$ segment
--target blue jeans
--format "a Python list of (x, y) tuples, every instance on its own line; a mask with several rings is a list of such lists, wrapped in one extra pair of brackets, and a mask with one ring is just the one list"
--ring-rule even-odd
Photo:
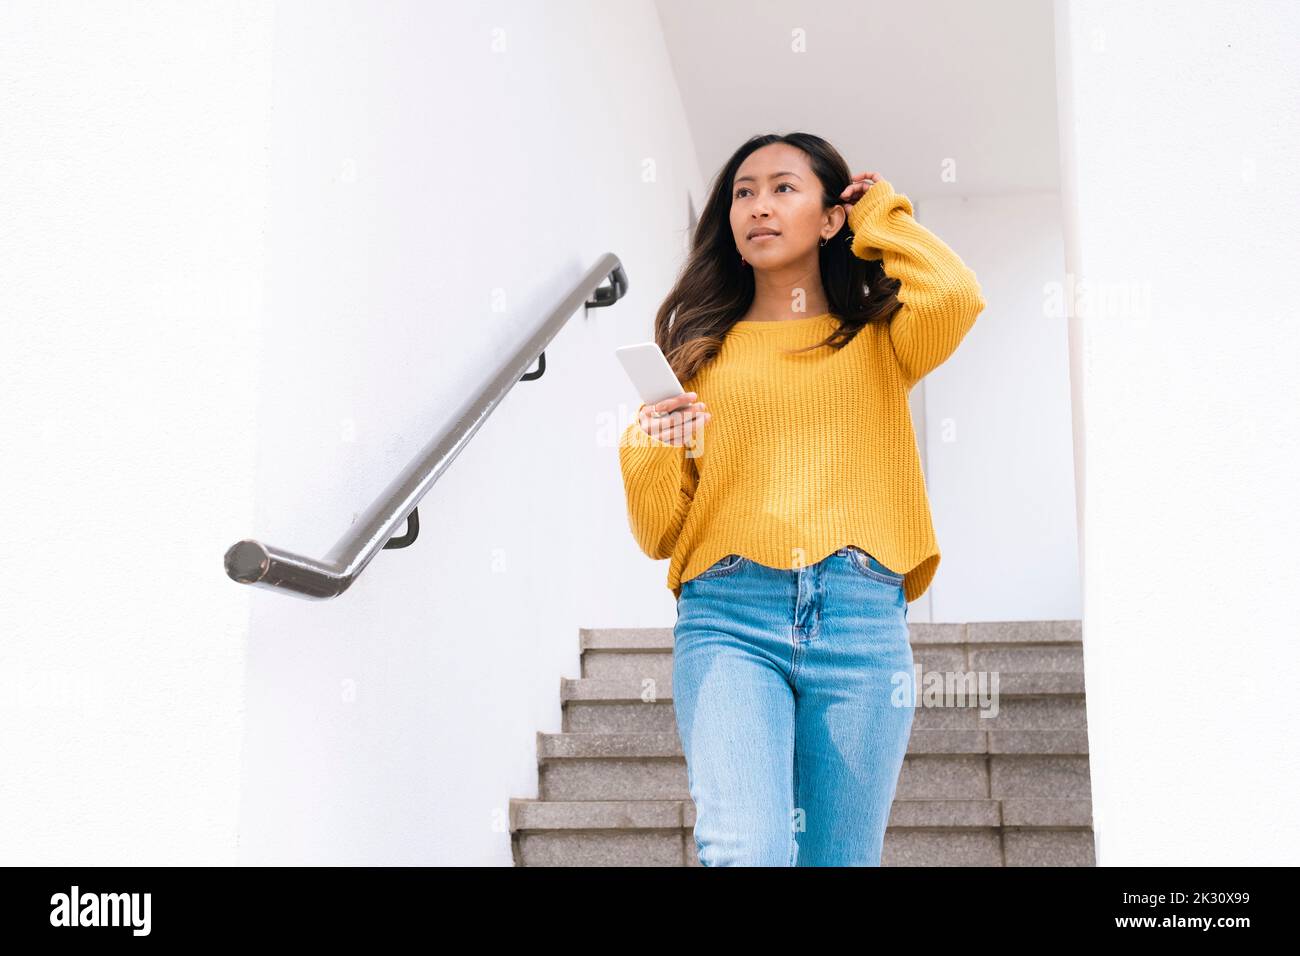
[(879, 866), (887, 823), (914, 718), (914, 674), (902, 577), (859, 548), (840, 548), (817, 564), (791, 570), (775, 569), (733, 553), (682, 585), (678, 600), (673, 653), (673, 701), (696, 817), (694, 838), (702, 866)]

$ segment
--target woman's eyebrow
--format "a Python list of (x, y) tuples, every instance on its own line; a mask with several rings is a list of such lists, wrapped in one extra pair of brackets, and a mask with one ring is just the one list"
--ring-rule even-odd
[[(773, 179), (785, 176), (793, 176), (800, 179), (803, 178), (793, 171), (783, 171), (771, 174), (768, 179)], [(734, 182), (733, 185), (737, 184), (743, 181), (756, 181), (756, 176), (748, 175), (738, 177)]]

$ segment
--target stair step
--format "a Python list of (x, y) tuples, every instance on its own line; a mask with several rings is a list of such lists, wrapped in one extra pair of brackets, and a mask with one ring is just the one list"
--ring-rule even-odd
[[(643, 702), (650, 703), (672, 699), (672, 681), (670, 675), (663, 677), (595, 677), (561, 678), (561, 702), (574, 700)], [(1004, 673), (999, 673), (998, 697), (1053, 696), (1081, 696), (1084, 691), (1083, 672)], [(968, 697), (970, 710), (978, 710), (978, 699)], [(923, 696), (925, 691), (923, 669), (921, 690)]]
[[(1091, 805), (1089, 800), (1068, 800), (1009, 798), (1003, 800), (985, 799), (955, 800), (897, 799), (892, 806), (888, 826), (897, 829), (933, 828), (987, 828), (1001, 826), (1056, 829), (1091, 826)], [(510, 802), (509, 815), (511, 831), (568, 831), (642, 829), (689, 829), (695, 825), (695, 806), (692, 800), (668, 800), (550, 801), (514, 798)]]
[(1095, 841), (1091, 828), (1074, 830), (1003, 830), (1004, 866), (1095, 866)]
[[(975, 674), (978, 682), (980, 673), (986, 673), (986, 687), (992, 688), (992, 673), (998, 673), (999, 691), (1005, 692), (1007, 677), (1034, 674), (1070, 675), (1069, 687), (1083, 688), (1083, 660), (1081, 647), (1068, 645), (1004, 646), (968, 649), (960, 644), (936, 647), (914, 649), (913, 660), (920, 666), (922, 678), (931, 673)], [(673, 651), (617, 651), (584, 651), (581, 662), (581, 679), (616, 679), (670, 683), (673, 671)]]
[(882, 848), (881, 866), (925, 866), (998, 867), (1003, 865), (1002, 837), (995, 828), (964, 830), (887, 830)]
[(1051, 799), (1014, 797), (1000, 800), (1002, 825), (1006, 827), (1067, 827), (1090, 828), (1092, 824), (1091, 798), (1071, 799)]
[(628, 829), (677, 829), (694, 826), (694, 803), (688, 800), (550, 801), (513, 798), (509, 804), (510, 830), (605, 830)]
[[(1074, 730), (1086, 732), (1086, 715), (1083, 696), (1052, 695), (1048, 696), (999, 697), (997, 713), (992, 717), (984, 717), (976, 707), (922, 707), (917, 709), (914, 719), (914, 733), (925, 730), (1034, 730)], [(562, 706), (562, 728), (564, 732), (589, 733), (678, 732), (672, 698), (650, 702), (610, 700), (569, 700)]]
[(537, 732), (537, 751), (539, 760), (571, 758), (662, 757), (678, 757), (684, 759), (679, 735), (675, 732), (665, 733), (555, 733)]
[(676, 715), (670, 699), (653, 703), (589, 701), (568, 701), (562, 707), (562, 728), (564, 732), (588, 733), (677, 732)]
[(648, 867), (690, 866), (685, 845), (695, 843), (688, 830), (671, 830), (597, 831), (588, 833), (560, 832), (520, 833), (511, 840), (516, 866)]
[[(892, 808), (882, 856), (882, 866), (1030, 866), (1095, 865), (1091, 831), (1070, 828), (1091, 817), (1088, 801), (971, 801), (896, 800)], [(536, 866), (699, 866), (693, 837), (694, 807), (690, 801), (582, 801), (550, 802), (515, 799), (510, 806), (512, 838), (517, 865)], [(1009, 814), (1009, 805), (1034, 803), (1033, 815), (1040, 823), (1032, 828), (997, 827)]]
[(579, 628), (580, 650), (672, 650), (674, 627), (666, 628)]
[[(960, 623), (909, 623), (910, 639), (913, 646), (932, 644), (1080, 644), (1082, 639), (1081, 621), (1077, 620)], [(580, 645), (582, 650), (672, 650), (674, 627), (660, 628), (580, 628)]]
[(920, 730), (1057, 730), (1087, 731), (1085, 702), (1082, 696), (1068, 695), (1049, 695), (1044, 696), (1027, 696), (999, 697), (997, 713), (966, 707), (920, 707), (916, 709), (913, 725), (914, 732)]
[[(1090, 799), (1088, 756), (1069, 754), (907, 754), (904, 758), (895, 795), (900, 799), (970, 799), (1014, 797), (1065, 799)], [(539, 795), (545, 800), (570, 800), (689, 799), (685, 760), (679, 756), (625, 756), (621, 757), (550, 757), (539, 763)]]
[[(908, 753), (925, 754), (1087, 754), (1087, 732), (1074, 730), (1013, 730), (1009, 731), (949, 730), (914, 730), (909, 738)], [(558, 733), (538, 732), (537, 751), (539, 761), (568, 758), (684, 758), (680, 736), (675, 729), (667, 732), (583, 733)]]
[(538, 792), (541, 799), (566, 801), (587, 800), (676, 800), (689, 799), (685, 762), (680, 758), (633, 758), (571, 759), (549, 759), (540, 763)]

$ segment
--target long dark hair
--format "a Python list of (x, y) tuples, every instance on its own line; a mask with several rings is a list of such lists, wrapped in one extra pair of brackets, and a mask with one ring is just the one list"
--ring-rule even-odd
[[(691, 250), (674, 286), (656, 312), (655, 339), (681, 382), (685, 384), (716, 356), (730, 327), (748, 311), (756, 292), (752, 269), (742, 264), (729, 223), (733, 181), (741, 164), (755, 150), (774, 143), (785, 143), (804, 151), (821, 186), (824, 210), (843, 203), (838, 194), (850, 183), (852, 174), (840, 153), (824, 139), (811, 133), (755, 135), (738, 148), (716, 175), (692, 239)], [(826, 339), (805, 348), (785, 350), (793, 354), (825, 346), (839, 349), (849, 342), (869, 322), (887, 322), (901, 304), (896, 296), (900, 282), (885, 275), (880, 261), (858, 258), (849, 247), (853, 237), (846, 221), (838, 233), (819, 248), (821, 278), (831, 311), (840, 324)]]

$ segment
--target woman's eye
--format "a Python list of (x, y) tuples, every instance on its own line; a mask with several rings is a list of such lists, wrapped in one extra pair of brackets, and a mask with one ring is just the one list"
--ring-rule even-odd
[[(743, 194), (749, 192), (748, 187), (743, 187), (738, 189), (734, 198), (738, 199), (741, 198)], [(793, 184), (787, 182), (779, 184), (777, 188), (778, 190), (782, 187), (789, 186), (792, 190), (794, 189)]]

